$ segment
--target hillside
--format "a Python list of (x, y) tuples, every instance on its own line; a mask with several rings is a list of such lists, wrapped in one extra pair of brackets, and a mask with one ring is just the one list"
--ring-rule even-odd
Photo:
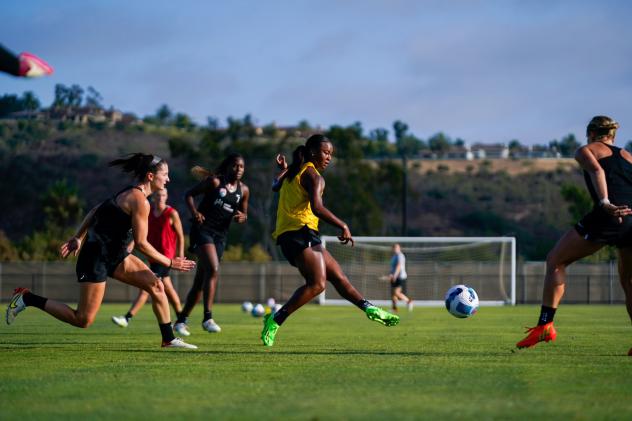
[[(247, 137), (230, 138), (221, 134), (200, 130), (182, 130), (171, 127), (67, 127), (50, 123), (0, 121), (0, 185), (4, 193), (0, 199), (3, 210), (0, 227), (13, 244), (19, 245), (36, 233), (47, 230), (50, 223), (50, 191), (55, 188), (76, 193), (82, 213), (131, 181), (106, 165), (108, 161), (124, 154), (138, 151), (157, 154), (168, 159), (170, 166), (170, 202), (182, 213), (185, 227), (190, 223), (182, 198), (184, 190), (196, 181), (189, 175), (189, 168), (196, 163), (212, 169), (228, 151), (238, 150), (246, 157), (246, 172), (244, 180), (251, 188), (250, 218), (246, 226), (232, 228), (229, 243), (243, 245), (246, 249), (259, 243), (274, 257), (278, 253), (269, 235), (273, 228), (276, 200), (268, 186), (274, 174), (273, 156), (279, 151), (289, 155), (301, 138)], [(573, 159), (493, 160), (409, 160), (407, 235), (453, 236), (458, 235), (518, 235), (519, 253), (530, 259), (542, 259), (559, 234), (574, 221), (562, 196), (560, 186), (575, 185), (583, 189), (581, 175)], [(325, 174), (327, 185), (324, 202), (351, 226), (354, 235), (401, 235), (402, 170), (400, 160), (367, 160), (351, 155), (340, 148), (334, 164)], [(336, 233), (327, 227), (322, 227), (323, 233)], [(69, 228), (77, 222), (68, 220)]]

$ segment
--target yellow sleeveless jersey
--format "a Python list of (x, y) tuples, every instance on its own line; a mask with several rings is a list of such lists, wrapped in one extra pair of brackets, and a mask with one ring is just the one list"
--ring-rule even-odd
[(275, 239), (285, 232), (298, 230), (306, 226), (313, 230), (318, 231), (319, 219), (312, 211), (308, 193), (300, 183), (301, 177), (308, 167), (312, 167), (319, 174), (312, 162), (308, 162), (301, 167), (297, 175), (291, 181), (285, 179), (280, 190), (280, 194), (276, 222), (276, 228), (272, 236)]

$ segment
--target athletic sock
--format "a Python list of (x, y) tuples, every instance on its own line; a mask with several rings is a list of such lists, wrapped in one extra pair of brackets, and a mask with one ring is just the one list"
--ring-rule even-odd
[(279, 326), (282, 325), (289, 315), (289, 314), (287, 310), (284, 306), (276, 312), (273, 317), (273, 319)]
[(212, 311), (204, 311), (203, 322), (205, 322), (210, 319), (212, 319)]
[(355, 305), (363, 311), (366, 311), (367, 308), (371, 306), (375, 306), (372, 303), (365, 299), (362, 299), (355, 303)]
[(162, 338), (163, 343), (168, 343), (175, 339), (174, 333), (170, 323), (159, 323), (159, 327), (161, 332)]
[(128, 321), (133, 318), (133, 315), (128, 311), (126, 315), (125, 314), (125, 319)]
[(187, 316), (186, 316), (181, 313), (177, 315), (176, 323), (182, 323), (186, 324), (187, 322)]
[(538, 326), (547, 324), (548, 323), (553, 322), (554, 317), (556, 310), (555, 308), (548, 307), (543, 305), (542, 307), (541, 305), (541, 311), (538, 322)]
[(176, 313), (176, 319), (179, 319), (181, 314), (181, 312), (177, 312), (176, 310), (175, 315)]
[(25, 292), (27, 293), (23, 294), (22, 298), (24, 302), (25, 306), (31, 306), (36, 307), (43, 310), (46, 302), (48, 299), (44, 297), (40, 296), (37, 295), (31, 292)]

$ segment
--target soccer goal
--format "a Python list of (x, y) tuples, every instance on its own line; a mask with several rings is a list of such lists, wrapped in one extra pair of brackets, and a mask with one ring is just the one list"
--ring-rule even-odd
[[(452, 285), (465, 284), (474, 288), (478, 294), (481, 305), (516, 305), (516, 242), (514, 237), (354, 237), (355, 246), (343, 245), (335, 236), (323, 236), (321, 239), (325, 248), (334, 256), (352, 283), (369, 301), (382, 306), (390, 305), (390, 282), (388, 278), (393, 244), (398, 243), (406, 258), (407, 284), (407, 295), (414, 300), (415, 305), (424, 306), (437, 306), (444, 305), (444, 295)], [(350, 303), (341, 297), (330, 285), (319, 297), (319, 303), (325, 305), (344, 305)]]

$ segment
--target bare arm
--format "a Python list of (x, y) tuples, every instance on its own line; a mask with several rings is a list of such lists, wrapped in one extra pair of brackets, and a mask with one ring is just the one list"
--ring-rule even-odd
[(285, 156), (279, 153), (276, 157), (277, 166), (279, 167), (280, 171), (274, 179), (273, 181), (272, 188), (273, 191), (278, 192), (281, 188), (284, 179), (288, 169), (288, 167)]
[(199, 195), (210, 191), (219, 185), (219, 180), (215, 177), (208, 177), (197, 184), (190, 189), (185, 192), (185, 201), (193, 218), (196, 223), (200, 224), (204, 222), (204, 217), (197, 209), (195, 201), (195, 197)]
[(312, 211), (317, 217), (324, 220), (328, 223), (342, 230), (341, 236), (337, 236), (341, 242), (346, 244), (350, 241), (353, 247), (354, 243), (353, 238), (347, 225), (323, 205), (322, 194), (325, 187), (325, 183), (323, 177), (318, 174), (314, 169), (310, 167), (303, 174), (300, 181), (302, 186), (305, 188), (308, 194)]
[(67, 241), (61, 245), (60, 250), (61, 257), (64, 258), (68, 257), (72, 253), (75, 257), (78, 253), (89, 227), (92, 225), (96, 211), (100, 205), (100, 204), (90, 210), (82, 222), (80, 226), (77, 230), (74, 236)]
[(239, 209), (235, 213), (233, 219), (238, 223), (245, 223), (247, 219), (248, 215), (249, 188), (245, 184), (241, 183), (241, 188), (243, 197), (240, 203)]
[(178, 213), (175, 209), (170, 215), (171, 223), (176, 233), (177, 239), (177, 257), (184, 257), (184, 239), (185, 241), (181, 220)]

